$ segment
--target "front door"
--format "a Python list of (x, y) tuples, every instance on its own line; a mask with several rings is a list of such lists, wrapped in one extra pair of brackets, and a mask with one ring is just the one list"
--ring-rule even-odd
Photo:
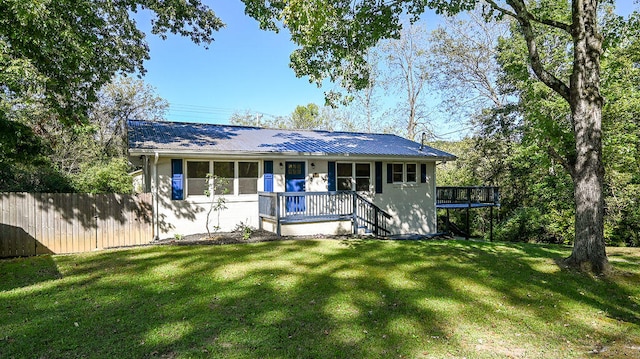
[[(286, 162), (285, 180), (286, 184), (285, 186), (286, 192), (305, 192), (305, 184), (306, 180), (305, 171), (305, 162)], [(287, 212), (305, 212), (305, 196), (287, 196), (286, 207)]]

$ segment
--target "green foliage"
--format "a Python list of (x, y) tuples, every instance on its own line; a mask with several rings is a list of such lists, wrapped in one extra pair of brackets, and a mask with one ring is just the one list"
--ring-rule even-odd
[(119, 193), (126, 194), (133, 193), (133, 184), (131, 176), (129, 175), (130, 167), (126, 159), (122, 158), (113, 158), (107, 162), (94, 164), (86, 164), (81, 170), (81, 172), (73, 176), (74, 186), (77, 192), (90, 193)]
[(30, 83), (47, 90), (42, 92), (47, 105), (60, 115), (59, 119), (68, 124), (85, 118), (92, 104), (97, 98), (97, 92), (118, 73), (145, 73), (143, 61), (149, 58), (149, 50), (142, 31), (137, 28), (133, 13), (142, 10), (150, 10), (154, 16), (152, 20), (152, 33), (165, 37), (168, 32), (189, 37), (196, 44), (202, 43), (207, 44), (213, 41), (212, 33), (224, 25), (213, 12), (198, 0), (185, 1), (179, 0), (160, 1), (156, 0), (114, 1), (99, 2), (86, 0), (37, 0), (32, 1), (8, 0), (0, 2), (0, 88), (11, 97), (23, 96), (30, 86), (25, 86), (22, 80), (24, 74)]
[(234, 232), (239, 232), (242, 236), (243, 240), (249, 240), (255, 229), (247, 224), (241, 221), (241, 222), (237, 224), (234, 230)]
[(478, 0), (437, 0), (428, 2), (407, 0), (387, 2), (362, 1), (353, 3), (340, 0), (289, 1), (291, 2), (276, 1), (243, 0), (248, 15), (258, 20), (262, 29), (278, 31), (280, 24), (289, 30), (293, 42), (300, 46), (291, 55), (291, 66), (299, 77), (308, 76), (310, 81), (320, 85), (325, 78), (335, 82), (340, 82), (344, 88), (358, 90), (367, 87), (369, 75), (369, 68), (366, 61), (368, 49), (374, 46), (382, 39), (397, 39), (400, 35), (402, 14), (406, 13), (416, 20), (429, 7), (440, 13), (453, 14), (475, 7)]
[(0, 103), (0, 135), (0, 162), (4, 176), (0, 181), (0, 191), (76, 192), (103, 193), (109, 192), (131, 193), (128, 173), (130, 169), (127, 161), (126, 118), (161, 119), (167, 106), (165, 101), (154, 93), (153, 89), (142, 81), (128, 78), (120, 78), (105, 86), (99, 93), (99, 101), (93, 105), (88, 122), (66, 125), (54, 119), (58, 117), (35, 96), (31, 98), (23, 97)]
[(308, 105), (304, 106), (297, 105), (290, 118), (291, 122), (290, 128), (299, 129), (326, 129), (326, 124), (325, 126), (324, 120), (320, 115), (319, 107), (316, 104), (310, 103)]
[(54, 165), (47, 156), (47, 148), (29, 126), (6, 118), (5, 113), (0, 110), (0, 191), (15, 192), (72, 192), (72, 187), (67, 177), (57, 171)]

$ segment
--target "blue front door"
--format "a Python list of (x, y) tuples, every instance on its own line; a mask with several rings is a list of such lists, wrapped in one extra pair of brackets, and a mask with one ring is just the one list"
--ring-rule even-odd
[[(285, 186), (286, 192), (305, 192), (305, 183), (306, 179), (305, 172), (305, 162), (286, 162), (285, 182), (286, 182)], [(287, 196), (286, 207), (287, 212), (305, 212), (305, 196)]]

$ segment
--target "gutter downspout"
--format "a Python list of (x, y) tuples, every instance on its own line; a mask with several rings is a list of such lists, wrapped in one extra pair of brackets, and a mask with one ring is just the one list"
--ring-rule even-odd
[(158, 152), (154, 152), (154, 160), (152, 170), (151, 186), (153, 206), (153, 239), (157, 241), (159, 238), (159, 225), (158, 220), (159, 216), (158, 193), (158, 174), (157, 165), (159, 157)]

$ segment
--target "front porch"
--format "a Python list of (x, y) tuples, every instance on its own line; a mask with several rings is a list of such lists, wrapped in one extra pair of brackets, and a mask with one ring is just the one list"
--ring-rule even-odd
[(392, 216), (354, 191), (334, 191), (332, 192), (259, 192), (259, 229), (264, 229), (266, 223), (272, 224), (278, 236), (282, 235), (282, 227), (287, 225), (329, 222), (343, 222), (347, 224), (347, 228), (343, 227), (343, 231), (349, 231), (354, 234), (368, 234), (378, 237), (383, 237), (389, 234), (387, 227), (387, 221)]

